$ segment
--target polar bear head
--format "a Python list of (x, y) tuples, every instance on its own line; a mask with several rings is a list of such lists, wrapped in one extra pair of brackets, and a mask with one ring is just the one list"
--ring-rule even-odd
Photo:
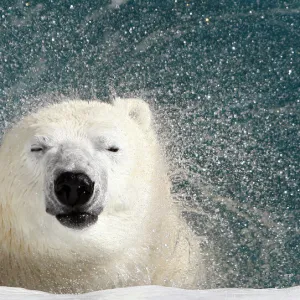
[(43, 108), (39, 111), (24, 118), (5, 135), (0, 151), (0, 162), (2, 166), (0, 181), (1, 194), (0, 207), (4, 235), (12, 231), (14, 236), (7, 244), (15, 243), (15, 249), (21, 244), (30, 247), (34, 244), (35, 251), (63, 249), (73, 251), (75, 243), (78, 250), (89, 247), (102, 252), (117, 252), (137, 240), (137, 235), (143, 235), (141, 228), (145, 222), (151, 202), (154, 182), (160, 178), (159, 157), (157, 143), (151, 124), (151, 114), (147, 104), (140, 99), (117, 99), (111, 104), (94, 101), (69, 101)]

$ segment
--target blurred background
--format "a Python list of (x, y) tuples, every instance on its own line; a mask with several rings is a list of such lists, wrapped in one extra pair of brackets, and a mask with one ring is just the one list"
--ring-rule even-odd
[(172, 168), (173, 191), (185, 207), (184, 215), (203, 242), (203, 248), (207, 253), (208, 266), (212, 274), (207, 287), (243, 287), (262, 288), (300, 285), (300, 171), (300, 73), (300, 0), (225, 0), (221, 1), (203, 0), (65, 0), (33, 1), (0, 0), (0, 128), (2, 133), (9, 123), (36, 106), (63, 96), (107, 101), (117, 95), (122, 97), (137, 96), (145, 98), (155, 110), (161, 133)]

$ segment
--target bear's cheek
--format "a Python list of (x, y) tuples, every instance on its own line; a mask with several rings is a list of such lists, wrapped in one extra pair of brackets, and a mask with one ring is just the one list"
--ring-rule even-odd
[(45, 177), (45, 175), (47, 172), (44, 159), (36, 159), (32, 157), (29, 156), (25, 157), (24, 155), (22, 166), (19, 170), (18, 175), (22, 180), (28, 184), (29, 183), (32, 185), (43, 185)]
[(133, 180), (129, 177), (131, 177), (134, 167), (135, 169), (136, 162), (130, 155), (123, 153), (120, 156), (111, 160), (107, 169), (108, 173), (108, 180), (113, 183), (117, 186), (122, 186), (129, 180)]

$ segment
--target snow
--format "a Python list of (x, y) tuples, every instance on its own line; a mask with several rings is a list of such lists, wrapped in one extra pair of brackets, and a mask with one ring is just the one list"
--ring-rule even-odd
[(132, 300), (137, 299), (146, 299), (175, 300), (179, 299), (194, 300), (231, 300), (235, 299), (248, 300), (295, 300), (300, 299), (300, 287), (295, 287), (283, 289), (226, 289), (204, 290), (187, 290), (157, 286), (142, 286), (140, 287), (121, 288), (110, 290), (106, 290), (79, 295), (55, 295), (37, 291), (32, 291), (20, 288), (0, 287), (0, 299), (20, 300), (24, 298), (34, 300), (40, 299), (44, 300), (57, 299), (84, 299), (95, 300), (99, 299), (104, 300), (111, 300), (120, 299), (124, 300), (128, 299)]

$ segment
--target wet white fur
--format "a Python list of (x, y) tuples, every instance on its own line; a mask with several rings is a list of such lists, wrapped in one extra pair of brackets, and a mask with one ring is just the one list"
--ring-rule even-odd
[[(43, 108), (39, 111), (24, 118), (5, 135), (0, 150), (0, 264), (0, 285), (21, 287), (59, 293), (78, 293), (123, 286), (153, 284), (192, 288), (201, 287), (205, 276), (197, 239), (179, 216), (179, 211), (172, 202), (169, 179), (161, 149), (153, 130), (151, 112), (147, 104), (139, 99), (117, 99), (111, 104), (94, 101), (90, 102), (73, 100)], [(35, 156), (29, 149), (41, 139), (46, 139), (51, 148), (47, 151), (55, 151), (63, 144), (80, 157), (74, 165), (82, 163), (82, 156), (90, 162), (87, 167), (94, 175), (97, 182), (100, 168), (106, 168), (108, 175), (108, 192), (105, 199), (104, 209), (95, 225), (83, 230), (75, 230), (62, 226), (56, 219), (45, 212), (45, 182), (49, 179), (47, 159)], [(118, 153), (107, 152), (106, 147), (111, 144), (116, 144), (121, 148)]]

